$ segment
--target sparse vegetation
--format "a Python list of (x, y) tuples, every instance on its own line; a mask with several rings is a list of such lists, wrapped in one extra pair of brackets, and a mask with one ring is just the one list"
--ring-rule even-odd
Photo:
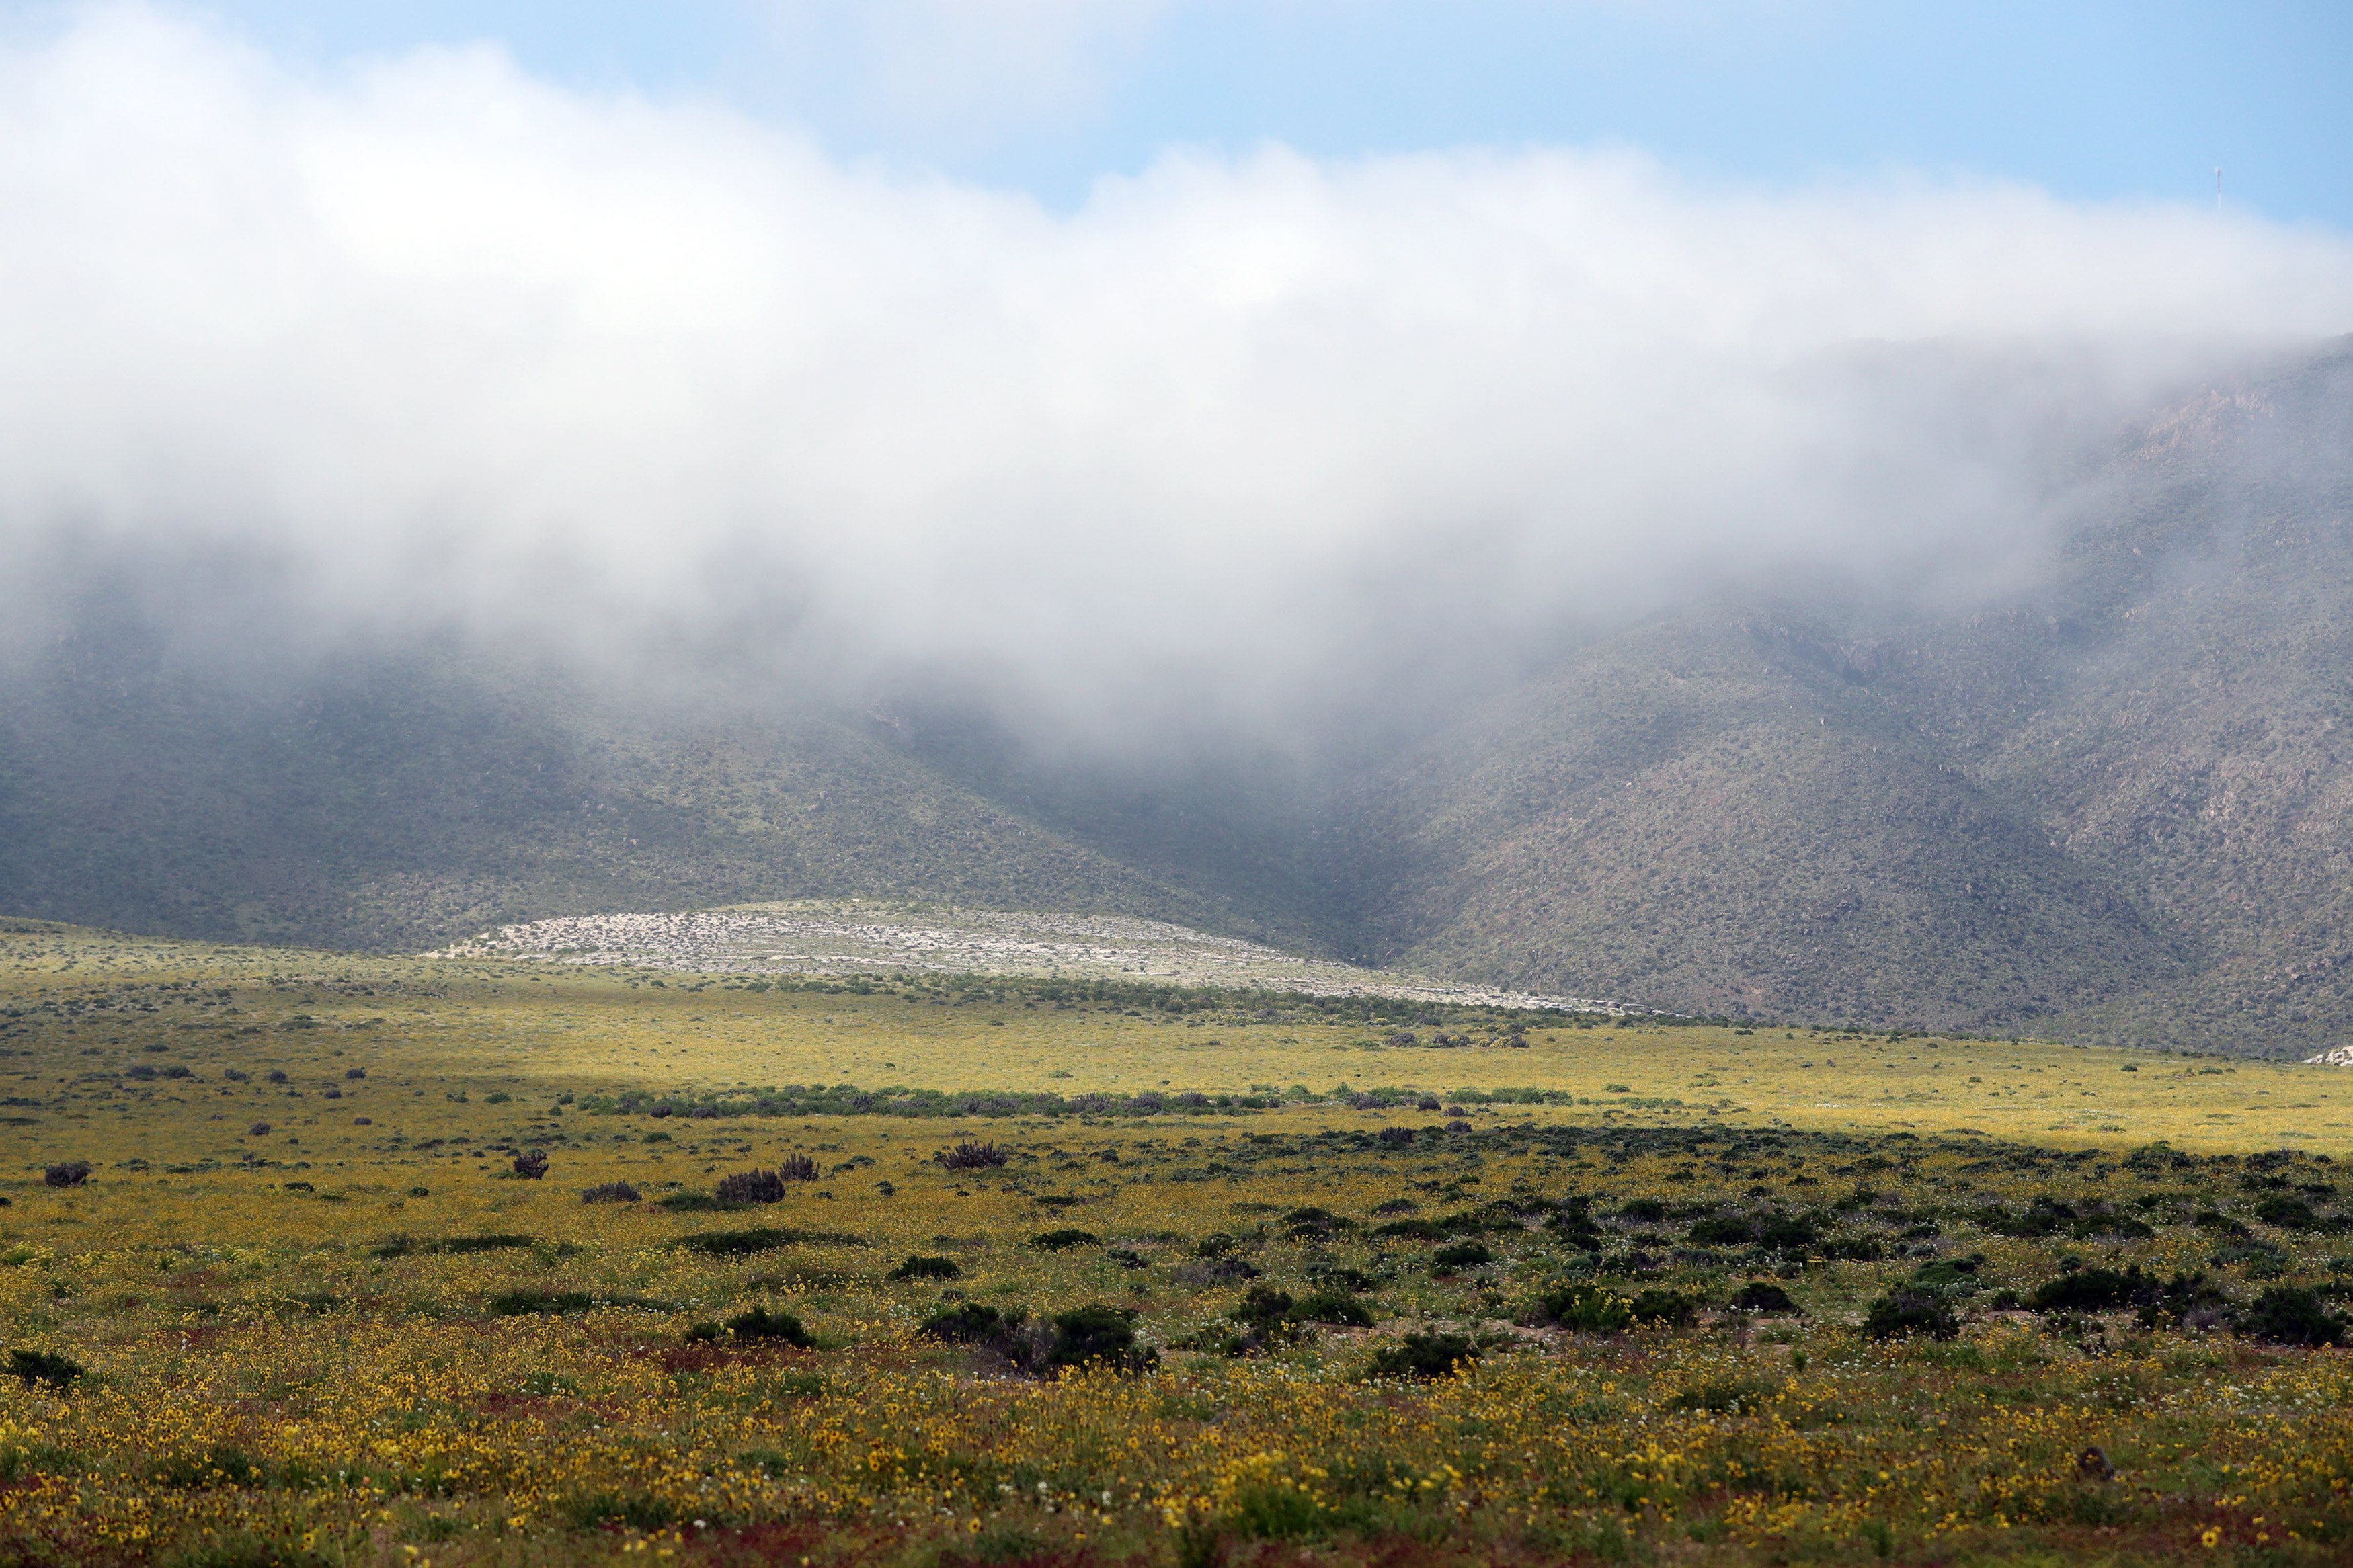
[[(2211, 1560), (2204, 1531), (2259, 1552), (2284, 1517), (2326, 1562), (2353, 1522), (2327, 1479), (2353, 1468), (2343, 1312), (2349, 1290), (2337, 1148), (2292, 1149), (2327, 1072), (2144, 1055), (2125, 1078), (2113, 1053), (1946, 1039), (1840, 1043), (1898, 1092), (1826, 1114), (1800, 1061), (1829, 1056), (1820, 1040), (1715, 1027), (1527, 1025), (1525, 1048), (1358, 1047), (1362, 1021), (1151, 1022), (1135, 992), (955, 1010), (928, 987), (687, 992), (679, 1027), (640, 1028), (626, 978), (432, 962), (271, 959), (47, 932), (0, 973), (26, 1080), (9, 1111), (90, 1163), (85, 1184), (54, 1189), (32, 1162), (0, 1194), (0, 1300), (13, 1377), (0, 1378), (0, 1548), (33, 1561), (181, 1562), (228, 1535), (290, 1558), (322, 1539), (593, 1561), (635, 1540), (681, 1553), (946, 1561), (987, 1539), (1117, 1565), (1296, 1541), (1339, 1563), (1417, 1561), (1434, 1541), (1475, 1561), (1642, 1560), (1880, 1559), (1852, 1521), (1883, 1523), (1891, 1559), (2095, 1561), (2126, 1531), (2144, 1561)], [(2103, 1096), (2102, 1119), (2145, 1121), (2133, 1134), (2081, 1133), (2049, 1106), (1991, 1130), (1988, 1103), (1926, 1098), (1967, 1077)], [(980, 1060), (1009, 1076), (957, 1100), (1059, 1092), (954, 1129), (875, 1106)], [(181, 1029), (185, 995), (313, 1019), (293, 1034)], [(760, 1048), (818, 1051), (838, 1036), (871, 1040), (873, 1090)], [(1668, 1103), (1695, 1076), (1746, 1078), (1739, 1113)], [(191, 1079), (97, 1074), (165, 1042)], [(59, 999), (113, 1001), (98, 1059)], [(730, 1175), (776, 1173), (755, 1213), (724, 1214)], [(514, 1181), (511, 1160), (536, 1148), (567, 1181)], [(1452, 1014), (1415, 1032), (1482, 1037), (1483, 1020)], [(935, 1154), (986, 1143), (998, 1161), (950, 1169)]]

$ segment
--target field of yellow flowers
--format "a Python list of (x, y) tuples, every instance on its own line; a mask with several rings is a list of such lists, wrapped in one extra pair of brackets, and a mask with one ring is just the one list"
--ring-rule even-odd
[(2005, 1042), (1555, 1017), (1055, 981), (702, 979), (480, 961), (359, 958), (128, 939), (23, 921), (0, 923), (0, 1112), (14, 1151), (0, 1195), (0, 1563), (2339, 1563), (2353, 1555), (2353, 1202), (2335, 1173), (2350, 1138), (2332, 1069)]

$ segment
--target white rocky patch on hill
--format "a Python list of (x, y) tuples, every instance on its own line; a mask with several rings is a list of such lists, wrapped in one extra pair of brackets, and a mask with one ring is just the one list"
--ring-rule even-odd
[(713, 973), (818, 973), (913, 972), (1130, 979), (1167, 984), (1628, 1016), (1655, 1011), (1604, 1000), (1484, 989), (1315, 959), (1164, 922), (1122, 916), (986, 910), (856, 900), (756, 904), (675, 913), (624, 913), (562, 918), (503, 926), (438, 951), (431, 956), (498, 958)]

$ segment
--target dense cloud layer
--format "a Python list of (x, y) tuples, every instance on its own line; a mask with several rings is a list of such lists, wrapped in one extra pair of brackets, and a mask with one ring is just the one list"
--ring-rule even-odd
[(2353, 243), (2193, 209), (2075, 206), (2020, 188), (1902, 184), (1769, 194), (1694, 188), (1630, 153), (1529, 150), (1319, 163), (1273, 147), (1236, 163), (1173, 154), (1061, 215), (1009, 194), (828, 161), (803, 142), (709, 106), (580, 96), (527, 79), (494, 52), (426, 53), (321, 79), (135, 8), (0, 58), (0, 534), (21, 616), (62, 571), (111, 560), (169, 564), (183, 599), (265, 582), (332, 629), (453, 625), (632, 659), (657, 647), (776, 668), (962, 669), (1084, 720), (1153, 710), (1179, 691), (1228, 714), (1269, 714), (1364, 679), (1543, 638), (1567, 616), (1633, 610), (1691, 583), (1818, 566), (1894, 584), (1998, 578), (2030, 562), (2077, 442), (2219, 362), (2353, 327)]

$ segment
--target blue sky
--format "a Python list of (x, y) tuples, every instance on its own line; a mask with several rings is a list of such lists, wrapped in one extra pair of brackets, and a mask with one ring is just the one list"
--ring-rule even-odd
[(722, 98), (762, 118), (807, 128), (841, 156), (874, 156), (1034, 192), (1066, 206), (1100, 174), (1135, 171), (1171, 143), (1239, 151), (1269, 140), (1332, 156), (1494, 143), (1630, 144), (1697, 178), (1782, 184), (1881, 177), (1892, 170), (2024, 182), (2073, 199), (2211, 200), (2218, 164), (2228, 200), (2273, 219), (2353, 229), (2353, 4), (2182, 0), (1860, 4), (1852, 0), (223, 0), (196, 9), (277, 53), (322, 62), (427, 45), (496, 39), (530, 71), (574, 86)]

